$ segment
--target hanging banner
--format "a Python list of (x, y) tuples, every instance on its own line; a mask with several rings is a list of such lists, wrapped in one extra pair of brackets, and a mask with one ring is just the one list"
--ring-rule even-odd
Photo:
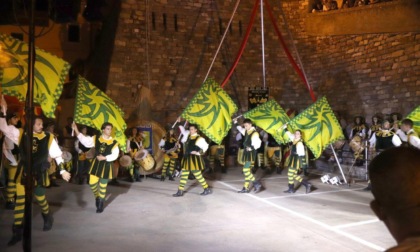
[(251, 110), (256, 107), (268, 101), (269, 95), (269, 89), (267, 88), (264, 89), (263, 87), (249, 87), (248, 90), (248, 110)]

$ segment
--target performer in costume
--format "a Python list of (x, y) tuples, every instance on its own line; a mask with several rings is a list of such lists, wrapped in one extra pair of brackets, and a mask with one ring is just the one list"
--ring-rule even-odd
[[(86, 179), (87, 183), (89, 180), (89, 170), (91, 159), (88, 159), (87, 155), (88, 151), (92, 148), (88, 148), (79, 142), (78, 138), (75, 142), (75, 149), (78, 154), (76, 171), (75, 176), (76, 182), (79, 184), (83, 184)], [(83, 125), (82, 125), (80, 130), (81, 134), (87, 136), (87, 126)]]
[(402, 115), (400, 113), (396, 112), (390, 114), (391, 119), (390, 117), (391, 130), (395, 133), (400, 129), (400, 122), (402, 118)]
[(108, 180), (113, 178), (113, 162), (118, 158), (119, 150), (117, 141), (113, 139), (111, 135), (113, 126), (110, 122), (106, 122), (101, 125), (102, 134), (91, 137), (92, 136), (85, 136), (80, 133), (75, 122), (72, 126), (78, 139), (82, 145), (88, 148), (95, 147), (95, 158), (93, 158), (90, 170), (89, 184), (95, 198), (95, 203), (97, 208), (96, 213), (102, 213), (104, 209), (104, 204)]
[[(15, 204), (16, 186), (15, 179), (17, 168), (19, 156), (19, 149), (18, 145), (14, 143), (11, 139), (6, 136), (5, 135), (2, 146), (3, 157), (2, 159), (3, 165), (7, 174), (6, 199), (6, 203), (5, 208), (10, 210), (14, 210)], [(16, 127), (19, 121), (19, 118), (16, 113), (9, 113), (6, 117), (7, 124), (11, 127)], [(22, 135), (23, 129), (18, 129)]]
[(290, 156), (289, 161), (287, 165), (288, 169), (288, 190), (284, 191), (284, 193), (295, 193), (294, 180), (298, 181), (299, 183), (304, 185), (306, 189), (306, 193), (311, 193), (312, 185), (308, 181), (297, 174), (299, 170), (304, 168), (306, 162), (305, 161), (307, 153), (302, 139), (302, 133), (300, 130), (296, 130), (293, 134), (288, 131), (286, 125), (281, 128), (286, 131), (285, 132), (289, 138), (292, 143)]
[(378, 115), (377, 114), (372, 117), (372, 124), (370, 126), (368, 134), (368, 138), (369, 140), (372, 136), (374, 134), (380, 130), (382, 125), (382, 118)]
[[(63, 164), (62, 153), (52, 134), (43, 131), (43, 122), (41, 118), (35, 117), (33, 123), (32, 154), (32, 171), (34, 178), (34, 189), (35, 199), (41, 208), (42, 216), (44, 221), (43, 230), (47, 231), (51, 229), (53, 224), (53, 218), (47, 201), (45, 195), (46, 190), (45, 187), (49, 186), (50, 181), (48, 175), (47, 170), (49, 166), (48, 156), (55, 159), (60, 169), (60, 173), (65, 181), (69, 181), (71, 176), (64, 168)], [(13, 236), (7, 245), (11, 246), (22, 240), (24, 212), (25, 210), (25, 189), (24, 185), (27, 168), (26, 165), (26, 149), (28, 144), (26, 134), (12, 125), (8, 125), (4, 116), (0, 117), (0, 129), (12, 142), (20, 147), (19, 152), (20, 158), (16, 175), (16, 203), (14, 211)], [(7, 103), (2, 96), (1, 104), (3, 115), (5, 115), (7, 111)]]
[[(377, 154), (378, 154), (386, 149), (387, 149), (400, 146), (402, 143), (401, 139), (390, 129), (391, 123), (387, 120), (385, 120), (382, 124), (382, 128), (378, 131), (369, 139), (370, 147), (375, 149)], [(367, 191), (371, 191), (371, 184), (369, 179), (368, 184), (368, 186), (363, 190)]]
[[(244, 119), (243, 123), (243, 127), (237, 124), (237, 127), (238, 131), (243, 135), (243, 147), (244, 151), (242, 161), (244, 164), (243, 169), (243, 173), (245, 177), (244, 187), (237, 193), (249, 193), (251, 188), (250, 183), (252, 182), (254, 189), (256, 193), (261, 191), (264, 189), (259, 181), (257, 181), (251, 172), (251, 168), (256, 160), (257, 153), (257, 149), (260, 148), (262, 142), (259, 134), (253, 126), (251, 119)], [(236, 125), (237, 123), (236, 119), (234, 122)]]
[[(127, 142), (127, 154), (133, 159), (135, 155), (139, 150), (143, 149), (142, 144), (142, 138), (141, 138), (137, 128), (133, 127), (131, 130), (131, 135), (128, 137)], [(133, 182), (135, 181), (139, 182), (141, 181), (138, 164), (133, 160), (133, 161), (130, 166), (126, 167), (128, 169), (130, 176), (128, 179), (129, 182)]]
[(175, 165), (178, 158), (179, 146), (178, 141), (174, 133), (174, 129), (170, 129), (166, 134), (161, 140), (158, 145), (162, 152), (164, 152), (164, 163), (162, 168), (161, 177), (161, 181), (164, 181), (168, 172), (168, 166), (169, 168), (169, 180), (174, 181), (174, 175)]
[(209, 160), (209, 165), (212, 170), (215, 171), (216, 165), (216, 160), (217, 160), (220, 166), (221, 170), (222, 173), (226, 173), (225, 160), (225, 147), (224, 140), (226, 139), (223, 139), (222, 143), (219, 145), (213, 141), (211, 141), (210, 146), (210, 152), (208, 156)]
[(180, 182), (177, 193), (173, 194), (174, 197), (179, 197), (183, 196), (185, 186), (187, 182), (190, 171), (202, 186), (204, 190), (200, 195), (204, 196), (210, 194), (211, 191), (201, 172), (205, 167), (205, 165), (202, 156), (207, 150), (209, 146), (205, 139), (197, 133), (198, 129), (196, 124), (189, 124), (189, 130), (185, 130), (185, 128), (181, 125), (179, 126), (181, 133), (183, 137), (181, 141), (184, 145), (184, 154), (182, 159), (181, 164), (182, 173)]
[(267, 133), (267, 142), (266, 151), (268, 163), (268, 168), (267, 172), (270, 173), (272, 172), (272, 166), (274, 166), (278, 174), (281, 174), (282, 169), (281, 165), (282, 155), (282, 151), (281, 147), (274, 138), (271, 134)]
[(406, 135), (406, 141), (408, 145), (409, 146), (411, 146), (420, 149), (420, 140), (418, 134), (414, 131), (413, 126), (413, 121), (410, 119), (405, 119), (401, 121), (401, 129)]
[[(363, 116), (356, 116), (354, 119), (354, 124), (351, 131), (350, 136), (350, 140), (359, 143), (359, 146), (362, 146), (364, 141), (366, 137), (366, 127)], [(358, 151), (353, 150), (354, 153), (355, 163), (356, 166), (362, 166), (364, 161), (364, 155), (363, 151)]]
[[(57, 165), (55, 161), (55, 160), (50, 157), (49, 159), (50, 161), (50, 166), (48, 169), (48, 174), (50, 178), (50, 186), (56, 187), (60, 187), (59, 186), (56, 182), (56, 179)], [(50, 133), (54, 138), (57, 143), (58, 143), (58, 139), (57, 134), (53, 131), (55, 131), (55, 126), (53, 121), (48, 121), (45, 128), (45, 131)]]

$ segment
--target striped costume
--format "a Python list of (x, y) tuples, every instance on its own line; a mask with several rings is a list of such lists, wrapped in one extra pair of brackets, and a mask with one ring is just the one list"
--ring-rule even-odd
[[(191, 136), (189, 130), (185, 130), (183, 126), (179, 126), (181, 132), (183, 136), (181, 141), (184, 145), (184, 153), (183, 158), (181, 162), (181, 178), (177, 193), (172, 196), (177, 197), (183, 196), (183, 192), (189, 176), (191, 172), (202, 186), (205, 191), (200, 195), (206, 195), (211, 193), (208, 185), (203, 176), (201, 171), (204, 170), (205, 166), (202, 156), (207, 150), (209, 146), (205, 139), (196, 133), (191, 133)], [(192, 152), (197, 152), (197, 154), (193, 154)], [(197, 126), (194, 126), (195, 131)], [(190, 124), (190, 131), (192, 127)]]

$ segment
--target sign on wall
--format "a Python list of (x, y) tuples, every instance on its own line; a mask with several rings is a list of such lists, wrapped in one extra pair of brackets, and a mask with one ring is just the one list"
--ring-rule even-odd
[(269, 95), (269, 88), (257, 87), (249, 87), (248, 90), (248, 110), (250, 110), (268, 101)]

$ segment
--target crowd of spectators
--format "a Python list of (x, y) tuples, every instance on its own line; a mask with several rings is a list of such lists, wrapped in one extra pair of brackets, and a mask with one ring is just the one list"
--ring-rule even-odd
[(312, 12), (319, 12), (335, 10), (340, 9), (349, 8), (367, 5), (376, 4), (376, 3), (392, 1), (393, 0), (314, 0), (313, 4), (312, 5)]

